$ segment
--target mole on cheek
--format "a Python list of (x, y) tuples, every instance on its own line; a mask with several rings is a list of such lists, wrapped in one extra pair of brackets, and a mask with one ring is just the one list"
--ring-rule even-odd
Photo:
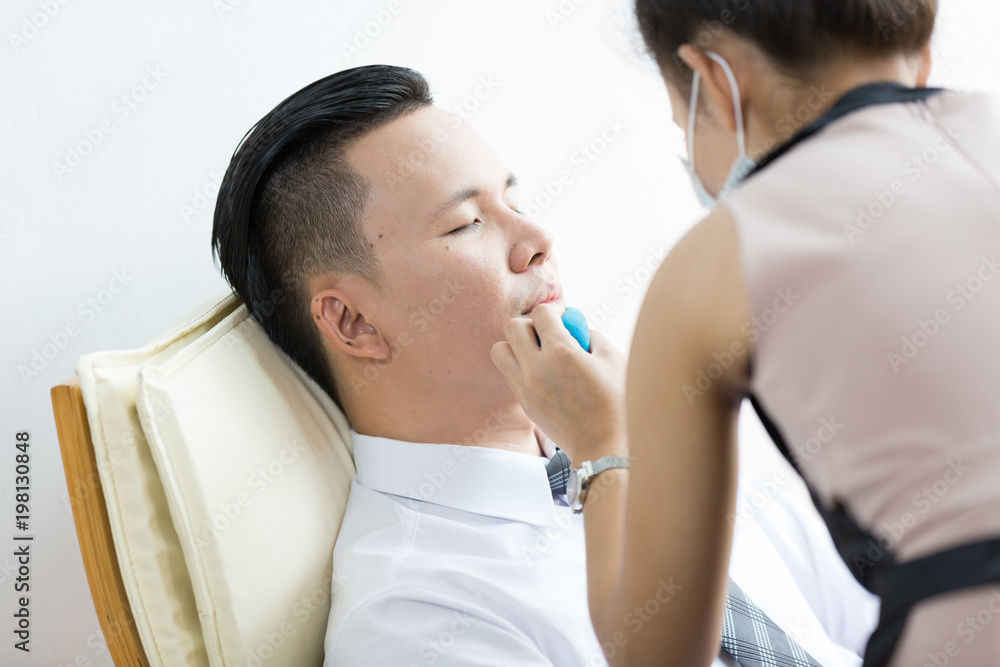
[(381, 234), (379, 234), (379, 238), (382, 239), (383, 237), (383, 235)]

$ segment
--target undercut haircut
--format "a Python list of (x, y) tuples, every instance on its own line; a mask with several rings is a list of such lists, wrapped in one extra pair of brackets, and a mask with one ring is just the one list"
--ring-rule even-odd
[(349, 142), (405, 114), (433, 103), (426, 78), (412, 69), (386, 65), (372, 65), (343, 70), (314, 82), (289, 96), (250, 129), (236, 149), (221, 184), (214, 213), (211, 247), (226, 280), (270, 338), (343, 409), (321, 334), (311, 316), (307, 280), (320, 272), (358, 275), (381, 291), (382, 272), (360, 221), (370, 197), (370, 186), (348, 165), (344, 153)]

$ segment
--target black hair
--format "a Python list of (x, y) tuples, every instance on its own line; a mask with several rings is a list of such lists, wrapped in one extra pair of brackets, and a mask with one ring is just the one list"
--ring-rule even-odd
[(404, 67), (373, 65), (339, 71), (304, 87), (281, 102), (250, 129), (236, 149), (221, 184), (214, 213), (212, 248), (227, 281), (273, 341), (342, 407), (321, 334), (311, 317), (307, 280), (318, 272), (338, 272), (360, 276), (381, 290), (381, 270), (360, 222), (370, 194), (367, 184), (347, 163), (343, 153), (348, 142), (398, 117), (433, 102), (426, 79), (420, 73)]
[(783, 71), (794, 76), (810, 72), (837, 54), (845, 52), (861, 56), (877, 56), (916, 52), (930, 40), (937, 14), (937, 0), (636, 0), (636, 14), (640, 30), (647, 47), (665, 74), (684, 88), (689, 88), (693, 71), (677, 56), (677, 49), (685, 43), (705, 47), (725, 29), (751, 41)]

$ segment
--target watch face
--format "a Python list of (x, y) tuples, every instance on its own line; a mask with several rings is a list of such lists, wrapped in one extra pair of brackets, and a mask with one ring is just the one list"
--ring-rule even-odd
[(575, 509), (579, 509), (579, 499), (581, 491), (581, 479), (576, 469), (571, 468), (569, 472), (567, 483), (567, 501), (571, 508)]

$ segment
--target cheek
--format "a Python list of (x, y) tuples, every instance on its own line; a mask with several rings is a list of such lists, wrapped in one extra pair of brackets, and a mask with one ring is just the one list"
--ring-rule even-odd
[(465, 365), (475, 364), (482, 358), (490, 365), (489, 350), (493, 343), (504, 338), (503, 329), (525, 296), (516, 292), (507, 265), (507, 253), (495, 239), (474, 239), (472, 243), (457, 239), (444, 254), (431, 252), (418, 262), (412, 256), (397, 258), (392, 278), (394, 286), (390, 296), (395, 314), (389, 336), (395, 338), (405, 331), (428, 364), (438, 365), (452, 363)]
[(447, 266), (440, 265), (422, 276), (411, 276), (410, 281), (405, 281), (399, 295), (404, 301), (400, 309), (403, 328), (418, 327), (425, 331), (434, 331), (433, 338), (439, 343), (447, 341), (449, 346), (469, 347), (475, 340), (501, 332), (513, 309), (512, 299), (500, 272), (483, 265), (458, 263)]
[(454, 328), (453, 334), (479, 340), (485, 335), (492, 336), (502, 331), (512, 309), (508, 285), (501, 273), (489, 267), (479, 265), (453, 274), (443, 279), (452, 290), (454, 300), (451, 305), (455, 316), (454, 321), (450, 323)]

